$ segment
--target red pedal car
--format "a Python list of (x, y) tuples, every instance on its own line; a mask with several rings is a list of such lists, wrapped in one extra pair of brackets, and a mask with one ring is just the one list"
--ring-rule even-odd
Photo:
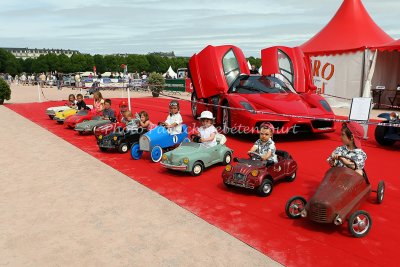
[(74, 129), (76, 125), (77, 124), (86, 121), (92, 120), (93, 117), (96, 116), (92, 111), (88, 110), (80, 110), (74, 115), (67, 117), (64, 121), (64, 125), (65, 125), (69, 128)]
[(340, 225), (347, 221), (350, 233), (355, 237), (362, 237), (369, 233), (372, 224), (372, 220), (368, 212), (358, 209), (369, 197), (372, 191), (377, 193), (376, 203), (380, 204), (383, 201), (385, 188), (384, 181), (379, 181), (376, 192), (373, 189), (364, 171), (364, 177), (353, 170), (346, 167), (333, 167), (327, 171), (323, 180), (315, 193), (308, 202), (303, 197), (297, 196), (291, 198), (287, 203), (285, 209), (287, 216), (292, 219), (303, 217), (307, 217), (311, 220), (318, 223), (327, 223)]
[(292, 158), (288, 152), (277, 149), (276, 154), (278, 158), (278, 162), (269, 166), (266, 161), (261, 160), (261, 156), (256, 153), (250, 153), (250, 159), (240, 159), (236, 158), (233, 160), (239, 163), (233, 166), (228, 164), (222, 174), (223, 183), (228, 187), (239, 187), (251, 189), (255, 189), (260, 196), (266, 196), (271, 195), (275, 181), (284, 180), (291, 182), (296, 178), (297, 164)]
[[(279, 47), (273, 47), (262, 50), (262, 75), (250, 75), (247, 61), (242, 51), (237, 47), (230, 45), (222, 46), (208, 46), (198, 53), (192, 56), (189, 61), (189, 73), (193, 84), (192, 103), (192, 114), (196, 119), (202, 111), (206, 109), (212, 111), (217, 123), (221, 124), (224, 133), (242, 131), (252, 132), (258, 131), (258, 127), (265, 122), (270, 122), (279, 134), (285, 134), (289, 132), (305, 132), (322, 133), (334, 131), (334, 122), (326, 119), (334, 119), (334, 114), (329, 105), (323, 97), (315, 93), (316, 88), (312, 83), (309, 60), (299, 48)], [(295, 115), (293, 116), (282, 116), (281, 114)], [(311, 117), (322, 118), (313, 120)], [(299, 118), (295, 116), (304, 116), (304, 118)], [(208, 106), (204, 104), (211, 104), (214, 106)]]

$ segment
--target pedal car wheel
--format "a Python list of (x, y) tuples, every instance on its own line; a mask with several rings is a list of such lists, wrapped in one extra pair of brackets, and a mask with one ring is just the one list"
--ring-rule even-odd
[(355, 212), (350, 216), (348, 224), (350, 233), (355, 237), (362, 237), (368, 234), (372, 225), (372, 221), (370, 216), (366, 211), (360, 210)]
[(293, 182), (295, 179), (297, 175), (297, 173), (295, 172), (291, 175), (286, 177), (286, 180), (289, 182)]
[(198, 161), (199, 162), (195, 162), (193, 165), (191, 173), (194, 176), (198, 176), (202, 173), (203, 169), (203, 165), (202, 163)]
[(107, 148), (103, 147), (100, 147), (100, 150), (103, 152), (107, 151)]
[(131, 151), (130, 149), (132, 159), (138, 160), (139, 159), (140, 159), (143, 153), (144, 152), (140, 150), (140, 146), (139, 143), (134, 143), (131, 148)]
[(63, 124), (65, 122), (61, 121), (57, 121), (58, 124)]
[(186, 143), (191, 142), (190, 138), (187, 137), (183, 139), (182, 142), (182, 143)]
[(381, 204), (384, 198), (385, 186), (385, 185), (384, 181), (380, 181), (377, 188), (377, 203), (380, 204)]
[(232, 156), (231, 152), (226, 152), (223, 159), (223, 165), (225, 165), (229, 164), (232, 160)]
[(291, 198), (290, 198), (287, 203), (285, 209), (286, 214), (289, 218), (294, 219), (300, 218), (301, 217), (301, 213), (304, 209), (307, 203), (305, 199), (303, 197), (299, 196), (295, 196)]
[(224, 134), (228, 134), (230, 129), (230, 113), (229, 106), (226, 102), (225, 107), (222, 108), (222, 131)]
[(269, 196), (272, 192), (273, 188), (273, 184), (271, 180), (267, 179), (264, 179), (264, 180), (258, 188), (257, 190), (259, 195), (264, 197)]
[(129, 149), (128, 144), (124, 143), (121, 143), (118, 148), (119, 153), (126, 153), (128, 150)]
[[(384, 139), (386, 138), (384, 138), (387, 132), (389, 127), (381, 126), (377, 126), (375, 130), (374, 136), (375, 134), (375, 139), (380, 145), (387, 146), (393, 145), (396, 141), (397, 140)], [(389, 121), (384, 121), (387, 122)]]
[(79, 136), (80, 135), (83, 135), (83, 131), (78, 131)]
[(161, 160), (163, 153), (162, 148), (159, 146), (155, 146), (151, 151), (151, 158), (153, 162), (159, 162)]
[(54, 115), (48, 115), (48, 117), (52, 120), (54, 117)]

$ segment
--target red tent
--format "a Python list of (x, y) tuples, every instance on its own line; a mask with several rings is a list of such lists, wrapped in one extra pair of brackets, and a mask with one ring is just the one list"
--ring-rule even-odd
[(378, 49), (380, 51), (393, 51), (397, 50), (400, 51), (400, 38), (399, 40), (392, 42), (389, 43), (385, 45), (376, 47), (373, 47), (373, 49)]
[(325, 27), (311, 39), (300, 46), (303, 51), (312, 55), (335, 54), (345, 52), (356, 51), (363, 50), (368, 47), (374, 47), (383, 45), (395, 41), (391, 37), (384, 32), (371, 18), (360, 0), (345, 0), (335, 15)]

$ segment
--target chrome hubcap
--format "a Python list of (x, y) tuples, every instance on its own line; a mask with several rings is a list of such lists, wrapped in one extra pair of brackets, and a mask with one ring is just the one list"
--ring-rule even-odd
[(193, 170), (195, 174), (199, 174), (200, 173), (202, 168), (201, 167), (200, 165), (196, 165), (194, 168), (194, 170)]
[(263, 192), (267, 194), (271, 191), (271, 185), (269, 184), (265, 184), (263, 188)]
[(359, 234), (363, 234), (364, 233), (368, 230), (369, 226), (369, 219), (364, 215), (358, 215), (354, 220), (352, 226), (353, 229), (355, 233)]

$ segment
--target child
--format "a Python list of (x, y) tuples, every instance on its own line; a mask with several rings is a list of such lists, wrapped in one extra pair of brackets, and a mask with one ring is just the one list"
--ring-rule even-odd
[[(332, 154), (327, 160), (331, 166), (346, 167), (353, 169), (362, 176), (365, 165), (365, 161), (367, 157), (366, 153), (361, 149), (361, 140), (364, 134), (364, 130), (362, 126), (355, 122), (342, 123), (341, 138), (343, 145), (338, 147), (334, 150)], [(340, 157), (341, 156), (353, 159), (353, 161)], [(355, 162), (357, 166), (353, 163)]]
[(117, 115), (117, 121), (119, 122), (123, 122), (125, 110), (126, 112), (128, 109), (128, 107), (125, 101), (121, 101), (119, 104), (119, 111)]
[(125, 111), (124, 116), (124, 121), (126, 125), (126, 131), (130, 131), (137, 130), (138, 126), (135, 119), (133, 119), (133, 117), (132, 112), (128, 110), (129, 111)]
[(111, 107), (111, 101), (110, 99), (106, 99), (104, 102), (103, 118), (105, 119), (114, 120), (115, 118), (115, 113), (113, 109)]
[(101, 115), (104, 108), (104, 100), (102, 96), (101, 92), (97, 91), (98, 92), (94, 92), (93, 97), (94, 95), (94, 110), (95, 114), (100, 115)]
[(181, 116), (179, 112), (179, 102), (175, 100), (172, 100), (169, 104), (169, 110), (170, 112), (164, 124), (167, 129), (169, 134), (180, 134), (182, 131), (182, 125), (183, 121)]
[(77, 94), (77, 103), (76, 105), (78, 110), (90, 110), (89, 106), (88, 108), (87, 106), (83, 99), (83, 95), (81, 94)]
[(149, 116), (147, 112), (145, 111), (141, 111), (139, 114), (140, 118), (139, 125), (139, 127), (144, 128), (148, 130), (150, 130), (154, 128), (156, 126), (149, 120)]
[(76, 106), (77, 100), (76, 102), (75, 96), (74, 94), (70, 94), (68, 98), (68, 103), (66, 103), (67, 106), (71, 108), (76, 108)]
[(274, 128), (272, 124), (268, 123), (262, 123), (260, 127), (260, 139), (259, 139), (255, 142), (253, 146), (248, 152), (248, 153), (253, 152), (257, 153), (261, 156), (262, 160), (264, 160), (271, 164), (277, 163), (276, 149), (274, 141), (272, 140)]
[(217, 133), (217, 129), (212, 125), (214, 120), (213, 115), (210, 111), (203, 111), (198, 119), (200, 119), (201, 123), (202, 126), (197, 129), (200, 135), (200, 139), (199, 141), (206, 147), (212, 147), (216, 145), (217, 145), (216, 138)]

